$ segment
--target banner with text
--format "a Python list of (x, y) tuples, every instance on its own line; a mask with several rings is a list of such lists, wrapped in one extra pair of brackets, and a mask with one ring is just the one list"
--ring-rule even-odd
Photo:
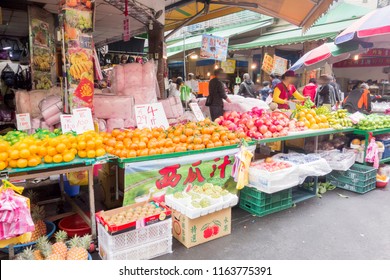
[(202, 58), (209, 59), (213, 59), (221, 61), (225, 61), (227, 57), (228, 43), (229, 39), (227, 38), (220, 37), (209, 35), (204, 34), (202, 37), (202, 41), (200, 53), (200, 57)]
[[(210, 183), (221, 186), (231, 192), (236, 193), (236, 183), (231, 176), (232, 167), (234, 162), (234, 155), (239, 151), (238, 147), (221, 151), (209, 152), (165, 159), (147, 160), (141, 162), (125, 163), (125, 184), (124, 205), (129, 205), (153, 199), (157, 201), (164, 201), (165, 195), (181, 191), (189, 184), (196, 185), (202, 185), (206, 183)], [(256, 146), (251, 146), (253, 151)]]

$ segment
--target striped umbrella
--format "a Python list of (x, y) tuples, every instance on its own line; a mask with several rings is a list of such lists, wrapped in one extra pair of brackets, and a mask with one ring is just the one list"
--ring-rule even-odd
[(390, 40), (390, 6), (386, 6), (386, 7), (374, 10), (359, 19), (337, 36), (335, 40), (335, 44), (339, 45), (348, 42), (371, 43), (373, 47), (377, 48), (384, 47), (388, 47)]
[(299, 71), (304, 69), (309, 70), (321, 67), (326, 63), (331, 64), (344, 60), (348, 59), (352, 55), (364, 52), (364, 48), (357, 43), (353, 43), (337, 46), (333, 42), (329, 43), (326, 43), (308, 52), (301, 57), (289, 70)]

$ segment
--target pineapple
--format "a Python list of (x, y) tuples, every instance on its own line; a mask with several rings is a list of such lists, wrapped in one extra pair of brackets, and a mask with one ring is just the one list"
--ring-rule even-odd
[(59, 255), (62, 260), (65, 260), (66, 258), (68, 249), (65, 243), (65, 242), (68, 237), (66, 232), (61, 230), (62, 231), (58, 231), (55, 235), (56, 243), (55, 242), (52, 246), (52, 250), (53, 254)]
[(88, 258), (88, 250), (90, 246), (92, 240), (91, 235), (86, 235), (82, 237), (78, 237), (77, 235), (71, 239), (69, 243), (71, 248), (69, 250), (67, 256), (67, 260), (87, 260)]
[(34, 249), (33, 251), (32, 247), (27, 247), (27, 248), (23, 250), (24, 251), (17, 255), (17, 260), (35, 260), (34, 253)]
[(38, 197), (37, 193), (32, 190), (28, 190), (25, 195), (28, 199), (29, 197), (30, 203), (30, 209), (32, 209), (36, 206), (38, 201)]
[(47, 232), (47, 230), (45, 222), (43, 220), (45, 216), (45, 214), (44, 207), (35, 205), (33, 209), (32, 207), (32, 218), (35, 226), (35, 230), (32, 233), (32, 234), (30, 242), (36, 240), (42, 236), (45, 236)]
[(53, 254), (55, 253), (51, 254), (45, 259), (48, 260), (64, 260), (64, 258), (62, 258), (62, 256), (58, 254)]
[(46, 246), (43, 244), (48, 242), (48, 240), (46, 236), (43, 236), (37, 239), (36, 247), (33, 253), (35, 261), (36, 260), (43, 260), (44, 258), (43, 254), (42, 253), (42, 249), (46, 249), (44, 247)]

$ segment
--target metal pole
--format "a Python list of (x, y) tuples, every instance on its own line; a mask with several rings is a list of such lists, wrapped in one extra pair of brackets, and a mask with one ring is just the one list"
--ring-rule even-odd
[(186, 81), (186, 59), (185, 44), (186, 34), (184, 30), (183, 33), (183, 81)]

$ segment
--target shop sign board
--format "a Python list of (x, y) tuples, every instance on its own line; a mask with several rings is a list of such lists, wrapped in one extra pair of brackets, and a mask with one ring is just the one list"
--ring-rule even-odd
[(19, 130), (24, 131), (22, 130), (27, 130), (31, 129), (31, 123), (30, 114), (28, 113), (24, 113), (22, 114), (16, 114), (17, 128)]
[(390, 64), (390, 57), (375, 57), (373, 58), (363, 58), (356, 60), (350, 59), (346, 60), (333, 64), (333, 67), (338, 68), (347, 68), (352, 67), (350, 68), (357, 67), (370, 67), (385, 66), (389, 66)]
[(135, 106), (135, 111), (137, 127), (141, 129), (146, 128), (161, 128), (168, 129), (169, 125), (165, 112), (161, 103), (155, 103), (151, 104), (141, 104)]
[(231, 175), (234, 160), (234, 156), (239, 150), (238, 148), (226, 149), (226, 150), (207, 152), (161, 159), (149, 160), (126, 163), (124, 167), (125, 171), (125, 176), (124, 205), (129, 205), (151, 199), (159, 201), (163, 201), (166, 194), (171, 194), (179, 191), (183, 191), (187, 185), (202, 185), (206, 183), (211, 183), (222, 187), (232, 192), (236, 192), (236, 183)]
[(94, 125), (92, 117), (91, 109), (89, 108), (79, 108), (73, 110), (73, 119), (75, 130), (77, 134), (81, 134), (87, 131), (95, 130), (94, 129)]
[(203, 121), (205, 119), (203, 114), (198, 104), (199, 103), (189, 103), (189, 105), (197, 120), (198, 121)]
[(285, 59), (281, 57), (274, 55), (273, 59), (273, 63), (272, 72), (278, 75), (282, 75), (287, 71), (287, 67), (288, 61)]
[(225, 61), (221, 62), (221, 67), (224, 71), (224, 72), (228, 74), (232, 74), (235, 73), (236, 67), (236, 60), (232, 59), (228, 59)]
[(200, 57), (206, 59), (214, 59), (220, 61), (226, 61), (227, 56), (228, 46), (229, 39), (221, 37), (204, 34), (202, 36), (202, 40), (200, 53)]
[(273, 61), (273, 57), (266, 53), (264, 56), (261, 70), (267, 73), (267, 74), (271, 74), (273, 70), (273, 66), (274, 62)]
[(370, 49), (365, 53), (361, 54), (361, 57), (390, 57), (390, 49)]
[(63, 133), (71, 132), (76, 130), (74, 120), (73, 115), (67, 114), (61, 114), (60, 116), (61, 128)]

